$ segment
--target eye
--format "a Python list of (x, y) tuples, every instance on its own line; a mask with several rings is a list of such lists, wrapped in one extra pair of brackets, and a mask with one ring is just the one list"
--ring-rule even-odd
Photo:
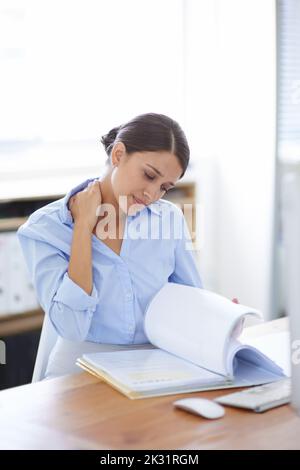
[[(155, 178), (155, 176), (151, 176), (151, 175), (144, 171), (144, 174), (146, 178), (150, 180), (154, 180)], [(167, 193), (168, 191), (169, 190), (165, 188), (163, 187), (161, 188), (163, 192)]]
[(144, 174), (149, 180), (153, 180), (155, 177), (150, 175), (146, 172), (144, 172)]

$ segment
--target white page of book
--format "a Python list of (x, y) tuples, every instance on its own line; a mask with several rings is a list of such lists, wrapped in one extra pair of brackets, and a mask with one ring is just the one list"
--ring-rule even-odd
[(279, 366), (282, 368), (286, 376), (291, 377), (291, 364), (290, 341), (290, 333), (287, 331), (283, 331), (252, 338), (246, 339), (242, 342), (256, 348), (267, 356), (275, 362)]
[(236, 387), (241, 386), (249, 386), (258, 385), (266, 383), (269, 383), (282, 379), (285, 376), (276, 374), (269, 370), (262, 368), (258, 366), (254, 366), (250, 362), (239, 360), (234, 379), (234, 384)]
[(224, 383), (224, 377), (206, 370), (198, 367), (184, 360), (158, 349), (138, 350), (107, 352), (84, 354), (82, 358), (94, 367), (108, 373), (112, 377), (132, 390), (138, 391), (149, 390), (155, 390), (169, 386), (174, 386), (198, 384), (215, 384)]
[[(240, 369), (240, 365), (244, 363), (250, 365), (248, 366), (253, 368), (253, 374), (248, 377), (251, 377), (256, 374), (261, 375), (261, 373), (266, 373), (265, 377), (275, 376), (279, 376), (281, 377), (285, 374), (282, 368), (263, 352), (259, 349), (252, 345), (242, 343), (235, 339), (230, 340), (230, 345), (227, 356), (227, 367), (231, 374), (235, 377), (237, 373), (237, 369)], [(259, 368), (259, 374), (258, 373)]]
[(226, 376), (230, 375), (226, 365), (226, 357), (229, 340), (232, 336), (234, 331), (239, 331), (238, 325), (244, 315), (253, 315), (261, 319), (260, 312), (252, 308), (240, 304), (236, 304), (224, 297), (204, 289), (173, 283), (166, 283), (152, 300), (146, 309), (144, 328), (149, 341), (156, 346), (178, 356), (188, 360), (207, 369)]

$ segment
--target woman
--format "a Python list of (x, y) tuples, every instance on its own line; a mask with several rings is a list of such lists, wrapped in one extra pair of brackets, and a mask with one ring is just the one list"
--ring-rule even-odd
[(108, 345), (141, 345), (148, 342), (143, 329), (143, 320), (147, 306), (153, 297), (166, 282), (174, 282), (202, 288), (200, 276), (196, 265), (187, 227), (182, 211), (170, 202), (160, 198), (184, 175), (188, 165), (190, 152), (186, 138), (178, 123), (165, 115), (150, 113), (141, 115), (122, 125), (113, 129), (101, 139), (108, 156), (107, 168), (100, 178), (86, 181), (70, 191), (65, 197), (36, 211), (17, 232), (40, 303), (58, 334), (58, 340), (51, 355), (46, 376), (53, 376), (76, 371), (75, 360), (82, 352), (101, 350)]

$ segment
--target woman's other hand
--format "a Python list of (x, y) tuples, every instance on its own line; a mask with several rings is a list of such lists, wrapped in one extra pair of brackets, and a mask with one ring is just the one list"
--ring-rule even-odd
[(88, 184), (88, 185), (84, 190), (79, 192), (70, 198), (68, 205), (69, 209), (71, 212), (74, 222), (75, 223), (86, 224), (89, 230), (92, 232), (98, 220), (99, 207), (102, 201), (101, 185), (99, 180), (94, 180)]

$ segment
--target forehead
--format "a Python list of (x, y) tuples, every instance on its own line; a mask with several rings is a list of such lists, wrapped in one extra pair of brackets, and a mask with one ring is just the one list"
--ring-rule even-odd
[(169, 152), (163, 151), (158, 151), (156, 152), (137, 152), (135, 155), (138, 161), (142, 164), (146, 166), (150, 165), (157, 169), (164, 177), (166, 179), (171, 179), (175, 181), (180, 178), (183, 170), (179, 162), (177, 157), (173, 154)]

